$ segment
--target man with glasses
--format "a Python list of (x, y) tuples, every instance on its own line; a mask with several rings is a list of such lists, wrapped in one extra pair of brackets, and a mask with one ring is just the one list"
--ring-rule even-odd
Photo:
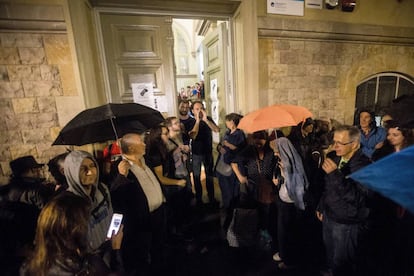
[(316, 213), (319, 220), (322, 221), (323, 231), (323, 238), (326, 250), (328, 270), (326, 275), (356, 275), (357, 255), (359, 251), (360, 247), (359, 241), (364, 233), (362, 230), (367, 221), (369, 210), (366, 203), (369, 191), (364, 187), (347, 176), (353, 172), (369, 164), (369, 159), (362, 152), (360, 148), (360, 133), (357, 127), (344, 125), (335, 129), (333, 140), (333, 152), (329, 153), (321, 167), (326, 174), (325, 179), (325, 190), (320, 202)]

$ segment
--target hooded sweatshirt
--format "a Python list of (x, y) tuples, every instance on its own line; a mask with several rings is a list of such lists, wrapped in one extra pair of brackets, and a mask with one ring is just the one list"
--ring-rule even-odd
[(283, 166), (282, 168), (285, 179), (285, 183), (289, 197), (294, 201), (296, 207), (302, 210), (306, 209), (305, 208), (305, 204), (303, 198), (305, 191), (309, 185), (302, 162), (302, 160), (299, 154), (296, 150), (293, 145), (288, 139), (284, 137), (279, 137), (276, 141)]
[(93, 185), (93, 186), (90, 196), (81, 184), (79, 174), (82, 161), (86, 158), (90, 158), (95, 163), (97, 170), (97, 175), (99, 176), (99, 167), (98, 164), (90, 153), (83, 151), (71, 151), (65, 159), (64, 168), (64, 172), (68, 185), (68, 191), (69, 191), (79, 196), (89, 199), (91, 204), (91, 214), (89, 222), (89, 245), (91, 250), (94, 250), (100, 247), (106, 240), (106, 234), (110, 224), (111, 218), (113, 213), (109, 191), (106, 186), (99, 182), (99, 177)]

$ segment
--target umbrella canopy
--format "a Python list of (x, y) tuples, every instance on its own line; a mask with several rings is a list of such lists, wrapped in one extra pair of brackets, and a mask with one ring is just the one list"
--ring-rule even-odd
[(307, 118), (313, 116), (311, 112), (304, 107), (300, 106), (283, 104), (278, 104), (259, 109), (248, 114), (241, 119), (238, 128), (250, 133), (257, 131), (281, 127), (294, 126), (303, 121)]
[(349, 177), (374, 190), (386, 197), (394, 201), (414, 213), (414, 145), (399, 152), (396, 152), (376, 162), (353, 173)]
[(162, 114), (158, 111), (149, 107), (140, 104), (132, 103), (126, 103), (120, 104), (110, 103), (95, 108), (87, 109), (79, 113), (70, 121), (66, 124), (59, 134), (53, 145), (82, 145), (99, 142), (104, 142), (110, 140), (114, 140), (128, 132), (142, 132), (164, 121)]

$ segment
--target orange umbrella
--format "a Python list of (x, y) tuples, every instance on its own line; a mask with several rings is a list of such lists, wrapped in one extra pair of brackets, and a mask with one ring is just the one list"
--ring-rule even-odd
[(248, 114), (242, 118), (238, 126), (241, 129), (249, 133), (262, 130), (281, 127), (294, 126), (303, 121), (307, 118), (313, 116), (311, 112), (306, 108), (301, 106), (282, 104), (277, 104), (267, 107), (261, 108)]

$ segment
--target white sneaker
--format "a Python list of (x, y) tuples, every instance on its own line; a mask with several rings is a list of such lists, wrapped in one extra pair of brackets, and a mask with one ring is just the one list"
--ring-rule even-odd
[(273, 256), (273, 260), (277, 262), (281, 262), (282, 260), (279, 254), (279, 252), (275, 253)]

